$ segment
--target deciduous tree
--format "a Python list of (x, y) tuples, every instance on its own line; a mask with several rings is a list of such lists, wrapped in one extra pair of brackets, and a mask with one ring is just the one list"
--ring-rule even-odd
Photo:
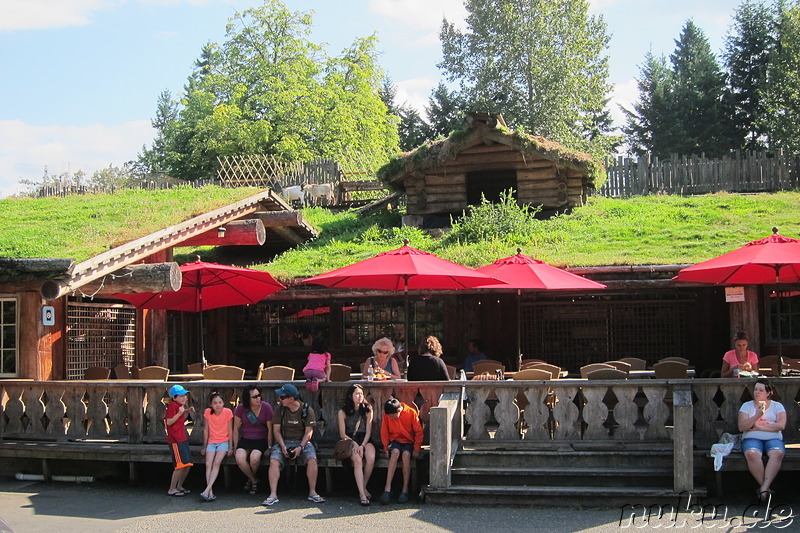
[(762, 93), (762, 98), (765, 114), (765, 128), (769, 135), (771, 146), (786, 148), (795, 151), (800, 150), (800, 5), (795, 3), (782, 9), (779, 20), (779, 44), (770, 59), (765, 87)]

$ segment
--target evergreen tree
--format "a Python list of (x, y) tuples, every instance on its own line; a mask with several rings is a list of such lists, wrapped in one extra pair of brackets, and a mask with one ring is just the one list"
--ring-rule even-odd
[(730, 115), (723, 104), (723, 94), (726, 83), (726, 76), (721, 70), (704, 32), (689, 19), (685, 24), (670, 59), (673, 67), (676, 114), (683, 135), (675, 140), (673, 151), (683, 155), (704, 153), (711, 156), (718, 156), (732, 148)]
[(779, 41), (775, 51), (771, 56), (767, 74), (767, 82), (761, 96), (765, 112), (764, 119), (765, 129), (770, 136), (770, 148), (785, 148), (795, 152), (800, 150), (800, 6), (795, 3), (782, 9), (779, 18)]
[(603, 16), (588, 16), (588, 0), (466, 0), (468, 31), (461, 31), (445, 19), (440, 34), (444, 60), (439, 64), (449, 81), (458, 83), (460, 95), (471, 109), (502, 113), (509, 126), (554, 139), (574, 148), (601, 154), (609, 151), (612, 141), (603, 136), (592, 141), (585, 137), (587, 123), (600, 112), (611, 88), (608, 82), (608, 59), (605, 53), (609, 40)]
[(436, 88), (432, 91), (429, 98), (429, 102), (425, 109), (427, 118), (431, 129), (430, 134), (432, 138), (444, 137), (449, 135), (453, 131), (462, 127), (464, 123), (463, 113), (466, 109), (464, 103), (455, 91), (450, 91), (445, 84), (440, 82)]
[(728, 77), (728, 93), (733, 119), (733, 134), (736, 145), (747, 150), (763, 149), (766, 144), (766, 133), (764, 129), (765, 113), (761, 99), (761, 95), (766, 88), (767, 69), (771, 55), (777, 45), (778, 17), (778, 6), (769, 6), (761, 1), (747, 0), (739, 6), (734, 14), (732, 32), (727, 35), (724, 56)]

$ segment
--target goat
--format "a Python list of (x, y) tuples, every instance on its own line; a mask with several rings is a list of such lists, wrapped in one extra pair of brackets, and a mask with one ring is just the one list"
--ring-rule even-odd
[(326, 206), (331, 206), (334, 202), (333, 186), (328, 183), (324, 184), (308, 184), (303, 187), (303, 191), (306, 197), (306, 201), (310, 204), (315, 206), (319, 205), (319, 201), (324, 198), (326, 201)]
[(281, 194), (286, 200), (289, 204), (293, 206), (295, 201), (299, 202), (301, 208), (304, 204), (304, 188), (299, 185), (292, 185), (294, 186), (283, 187)]

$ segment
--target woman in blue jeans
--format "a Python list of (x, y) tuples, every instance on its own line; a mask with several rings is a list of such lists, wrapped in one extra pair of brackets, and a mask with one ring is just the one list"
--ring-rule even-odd
[[(778, 473), (785, 453), (782, 432), (786, 424), (786, 413), (783, 405), (776, 401), (772, 400), (773, 391), (772, 387), (766, 379), (758, 379), (753, 388), (754, 399), (742, 405), (739, 412), (738, 421), (739, 430), (743, 432), (742, 439), (742, 451), (747, 461), (749, 470), (759, 485), (757, 492), (760, 499), (767, 499), (772, 492), (770, 487)], [(762, 458), (765, 452), (769, 458), (765, 467)]]

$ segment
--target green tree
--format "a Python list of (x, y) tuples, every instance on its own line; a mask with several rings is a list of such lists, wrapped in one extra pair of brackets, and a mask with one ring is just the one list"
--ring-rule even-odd
[(463, 126), (463, 114), (465, 105), (456, 91), (450, 91), (444, 83), (440, 82), (437, 87), (433, 89), (429, 98), (429, 102), (425, 109), (428, 122), (431, 130), (430, 134), (432, 138), (448, 136), (451, 132)]
[(782, 9), (779, 18), (779, 42), (775, 52), (771, 55), (767, 75), (767, 82), (761, 94), (764, 111), (764, 126), (770, 138), (770, 146), (776, 148), (786, 148), (793, 151), (800, 150), (800, 7), (796, 2)]
[(611, 142), (603, 136), (591, 141), (584, 136), (588, 126), (600, 112), (611, 88), (608, 82), (608, 58), (605, 51), (610, 42), (603, 16), (588, 16), (589, 1), (583, 0), (466, 0), (468, 31), (461, 31), (445, 19), (440, 32), (444, 60), (439, 64), (449, 81), (458, 83), (461, 96), (472, 109), (501, 112), (509, 126), (554, 139), (574, 148), (583, 149), (599, 154), (609, 150)]
[(226, 40), (220, 45), (206, 44), (184, 88), (184, 93), (174, 115), (158, 112), (165, 117), (163, 128), (156, 130), (163, 134), (163, 148), (157, 136), (152, 148), (140, 157), (141, 166), (166, 170), (172, 177), (189, 180), (214, 176), (218, 165), (217, 158), (241, 153), (272, 154), (286, 160), (309, 160), (319, 157), (341, 157), (344, 151), (367, 151), (385, 159), (397, 149), (396, 125), (388, 118), (379, 94), (382, 73), (377, 63), (376, 37), (358, 39), (339, 57), (329, 58), (321, 47), (310, 40), (312, 17), (310, 13), (290, 11), (278, 0), (265, 0), (263, 5), (236, 14), (226, 26)]
[(676, 139), (673, 151), (680, 154), (704, 154), (717, 156), (732, 148), (730, 115), (723, 102), (723, 94), (726, 84), (726, 76), (722, 71), (703, 31), (690, 19), (685, 23), (670, 59), (673, 67), (675, 104), (675, 117), (679, 122), (682, 135)]
[(733, 19), (732, 30), (726, 37), (726, 42), (723, 56), (728, 74), (728, 93), (733, 116), (733, 134), (736, 145), (744, 149), (753, 150), (764, 148), (767, 140), (764, 128), (765, 113), (760, 95), (766, 90), (767, 69), (771, 55), (777, 45), (778, 35), (778, 10), (776, 5), (770, 6), (761, 1), (747, 0), (736, 9)]
[(656, 56), (649, 50), (640, 69), (640, 75), (636, 82), (640, 97), (631, 109), (622, 108), (626, 118), (626, 125), (622, 128), (629, 151), (641, 155), (648, 153), (661, 157), (669, 155), (673, 150), (678, 138), (683, 134), (679, 129), (675, 113), (673, 74), (664, 55)]

